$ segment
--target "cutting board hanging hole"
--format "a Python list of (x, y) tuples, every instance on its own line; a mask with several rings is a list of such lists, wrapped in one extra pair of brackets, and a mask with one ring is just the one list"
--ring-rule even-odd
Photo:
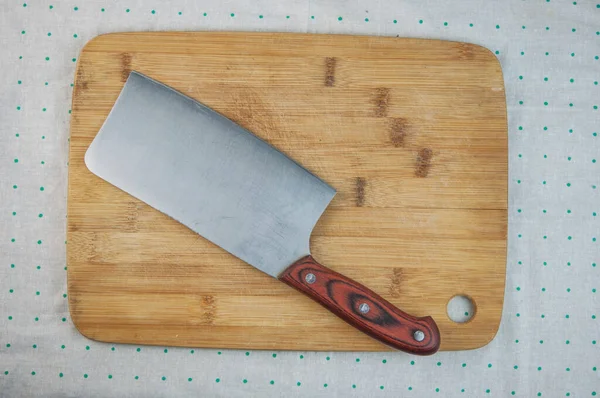
[(471, 320), (475, 315), (476, 310), (476, 306), (473, 300), (469, 297), (465, 295), (457, 295), (452, 297), (449, 301), (447, 305), (447, 312), (448, 316), (453, 322), (458, 323), (465, 323)]

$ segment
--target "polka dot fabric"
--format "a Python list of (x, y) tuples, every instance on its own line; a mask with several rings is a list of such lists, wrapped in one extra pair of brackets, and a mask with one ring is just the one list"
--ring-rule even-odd
[[(7, 1), (0, 11), (0, 71), (0, 396), (87, 396), (249, 396), (530, 397), (593, 397), (600, 393), (600, 134), (600, 5), (598, 1), (539, 0), (492, 2), (431, 2), (242, 1), (218, 2), (206, 1)], [(488, 47), (501, 61), (505, 77), (509, 124), (509, 212), (507, 281), (503, 319), (497, 337), (485, 348), (467, 352), (442, 352), (432, 357), (414, 357), (401, 353), (265, 352), (118, 345), (93, 342), (78, 334), (68, 315), (65, 252), (65, 229), (70, 107), (73, 78), (79, 51), (88, 40), (105, 32), (151, 30), (220, 30), (331, 33), (419, 37), (471, 42)]]

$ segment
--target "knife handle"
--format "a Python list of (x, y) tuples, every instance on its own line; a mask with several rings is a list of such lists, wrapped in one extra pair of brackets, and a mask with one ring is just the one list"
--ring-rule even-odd
[(326, 308), (351, 325), (373, 338), (393, 348), (418, 355), (431, 355), (438, 350), (440, 343), (440, 336), (438, 328), (434, 320), (429, 316), (418, 318), (405, 313), (368, 288), (316, 262), (313, 257), (309, 255), (299, 260), (282, 272), (278, 279), (305, 294)]

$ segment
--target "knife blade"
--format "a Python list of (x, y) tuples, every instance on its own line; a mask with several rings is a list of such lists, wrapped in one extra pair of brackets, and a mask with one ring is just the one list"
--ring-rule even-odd
[(347, 322), (368, 335), (394, 348), (420, 355), (430, 355), (438, 350), (440, 342), (439, 330), (431, 317), (418, 318), (405, 313), (366, 287), (319, 264), (310, 254), (309, 241), (313, 228), (336, 193), (335, 189), (278, 150), (237, 124), (195, 100), (138, 72), (132, 71), (107, 118), (85, 154), (85, 164), (92, 173), (176, 220), (228, 252), (265, 273), (284, 282), (313, 299)]

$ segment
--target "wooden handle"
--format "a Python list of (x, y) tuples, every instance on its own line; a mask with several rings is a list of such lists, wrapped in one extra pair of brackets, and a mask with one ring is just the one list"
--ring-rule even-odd
[(346, 277), (319, 264), (309, 255), (299, 260), (288, 268), (279, 276), (280, 280), (300, 291), (319, 303), (342, 319), (368, 335), (391, 347), (417, 355), (431, 355), (438, 350), (440, 343), (440, 337), (438, 328), (434, 320), (430, 316), (419, 318), (407, 314), (400, 310), (368, 288)]

